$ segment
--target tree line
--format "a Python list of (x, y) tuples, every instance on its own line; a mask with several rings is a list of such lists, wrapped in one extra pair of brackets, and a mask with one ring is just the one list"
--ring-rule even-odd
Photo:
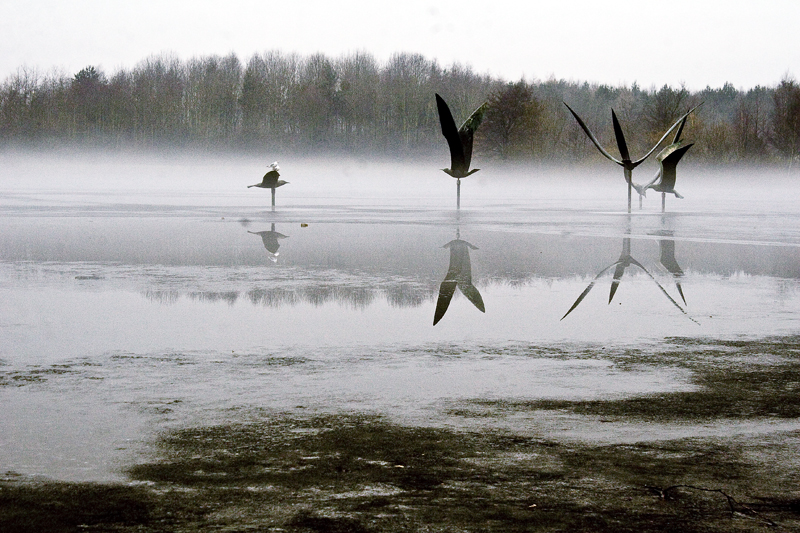
[(169, 55), (150, 56), (130, 70), (122, 69), (110, 75), (91, 65), (72, 75), (55, 72), (44, 75), (23, 66), (0, 85), (0, 146), (85, 145), (121, 148), (197, 147), (206, 149), (349, 153), (400, 156), (427, 153), (442, 141), (433, 93), (439, 93), (448, 103), (458, 123), (485, 101), (490, 102), (474, 146), (477, 153), (502, 159), (553, 162), (581, 161), (598, 157), (562, 102), (569, 102), (606, 146), (614, 146), (609, 109), (614, 108), (635, 152), (648, 149), (687, 108), (704, 103), (691, 117), (683, 138), (697, 143), (690, 156), (714, 164), (780, 161), (796, 161), (800, 156), (800, 85), (788, 76), (774, 86), (738, 90), (730, 84), (692, 92), (683, 87), (642, 88), (636, 85), (617, 87), (556, 79), (510, 82), (477, 72), (458, 63), (445, 68), (419, 54), (397, 53), (382, 65), (369, 53), (357, 52), (333, 59), (323, 54), (304, 56), (276, 51), (254, 54), (244, 66), (235, 55), (198, 57), (184, 61)]

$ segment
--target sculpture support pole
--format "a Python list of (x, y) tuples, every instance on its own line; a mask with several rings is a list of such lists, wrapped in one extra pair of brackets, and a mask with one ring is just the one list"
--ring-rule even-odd
[(275, 209), (275, 204), (276, 190), (275, 188), (271, 188), (271, 207), (273, 212)]
[(458, 178), (457, 181), (457, 209), (460, 209), (460, 178)]
[(661, 194), (662, 204), (662, 213), (666, 212), (665, 211), (665, 199), (666, 193), (662, 192)]
[(631, 213), (632, 195), (632, 171), (626, 168), (624, 172), (625, 179), (628, 185), (628, 213)]

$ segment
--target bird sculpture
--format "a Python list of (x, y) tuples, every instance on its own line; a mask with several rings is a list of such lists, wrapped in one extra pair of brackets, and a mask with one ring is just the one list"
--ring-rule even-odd
[(677, 164), (693, 144), (684, 144), (680, 137), (688, 117), (689, 116), (685, 116), (682, 121), (673, 141), (673, 143), (666, 147), (657, 156), (660, 167), (652, 181), (642, 186), (632, 184), (639, 194), (640, 204), (641, 209), (642, 197), (646, 196), (647, 189), (652, 189), (661, 192), (662, 204), (662, 213), (665, 212), (665, 198), (667, 193), (673, 194), (678, 198), (684, 198), (674, 188), (676, 180), (676, 172)]
[(278, 162), (276, 161), (269, 165), (270, 170), (263, 176), (261, 183), (247, 186), (248, 188), (252, 187), (267, 188), (271, 189), (272, 202), (271, 203), (273, 211), (275, 208), (275, 189), (290, 182), (278, 179), (280, 178)]
[(439, 94), (435, 94), (438, 112), (443, 135), (447, 141), (451, 156), (451, 167), (442, 169), (446, 173), (457, 180), (457, 207), (460, 208), (460, 180), (476, 172), (481, 169), (469, 170), (473, 148), (473, 137), (482, 120), (488, 105), (487, 101), (477, 108), (464, 122), (458, 130), (448, 105)]
[(486, 312), (480, 292), (472, 283), (471, 264), (469, 250), (478, 250), (475, 246), (468, 242), (460, 239), (460, 233), (457, 229), (456, 239), (442, 246), (450, 249), (450, 262), (446, 276), (440, 287), (433, 323), (434, 326), (444, 317), (457, 287), (481, 312)]
[(279, 255), (278, 251), (280, 247), (279, 239), (285, 239), (287, 236), (277, 232), (275, 229), (275, 224), (272, 222), (270, 231), (253, 232), (248, 230), (248, 233), (260, 236), (264, 247), (266, 249), (269, 260), (276, 263)]
[(632, 171), (652, 154), (663, 141), (697, 106), (691, 109), (677, 120), (653, 147), (641, 158), (635, 161), (631, 160), (623, 132), (619, 122), (613, 109), (612, 110), (612, 121), (616, 140), (621, 159), (615, 158), (601, 146), (599, 142), (576, 112), (570, 106), (564, 102), (564, 104), (574, 117), (585, 133), (604, 157), (623, 167), (625, 180), (628, 185), (628, 212), (631, 213), (631, 201), (633, 185), (632, 178)]
[[(640, 262), (631, 256), (631, 238), (626, 236), (623, 240), (623, 250), (618, 260), (614, 263), (600, 271), (561, 319), (562, 320), (568, 316), (583, 300), (591, 290), (597, 281), (602, 275), (613, 267), (615, 267), (608, 302), (610, 304), (620, 284), (626, 269), (632, 265), (635, 265), (645, 272), (656, 284), (669, 301), (685, 315), (689, 316), (684, 309), (673, 299), (661, 285)], [(694, 322), (697, 322), (690, 317), (688, 318)]]

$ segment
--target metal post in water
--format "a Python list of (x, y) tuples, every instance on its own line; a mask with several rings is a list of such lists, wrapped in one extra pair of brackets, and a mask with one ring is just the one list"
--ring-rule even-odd
[(460, 178), (458, 178), (457, 181), (457, 209), (460, 209)]
[(662, 192), (661, 194), (662, 204), (662, 213), (665, 213), (665, 199), (666, 193)]
[(275, 200), (276, 198), (276, 190), (273, 186), (273, 188), (271, 188), (271, 205), (272, 211), (274, 211), (276, 202)]
[(628, 213), (631, 213), (632, 195), (632, 171), (626, 168), (624, 171), (625, 178), (628, 185)]

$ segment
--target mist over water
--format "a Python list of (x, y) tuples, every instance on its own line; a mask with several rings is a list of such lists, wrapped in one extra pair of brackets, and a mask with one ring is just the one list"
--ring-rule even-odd
[[(5, 153), (0, 160), (0, 394), (5, 407), (0, 415), (0, 468), (62, 479), (109, 479), (120, 475), (115, 465), (133, 461), (152, 430), (249, 416), (259, 410), (367, 410), (429, 424), (453, 422), (441, 406), (471, 399), (582, 399), (622, 397), (695, 388), (687, 368), (649, 358), (676, 339), (753, 339), (796, 334), (800, 307), (800, 182), (784, 171), (680, 169), (679, 189), (686, 199), (667, 198), (665, 215), (655, 191), (627, 215), (625, 184), (618, 169), (521, 167), (477, 161), (480, 172), (461, 181), (461, 209), (456, 211), (455, 181), (440, 170), (447, 158), (418, 161), (305, 158), (279, 159), (283, 180), (272, 212), (269, 191), (246, 188), (259, 181), (271, 159), (194, 157), (44, 156)], [(485, 313), (457, 287), (440, 323), (432, 325), (443, 282), (453, 266), (446, 244), (458, 238), (469, 243), (469, 275), (485, 306)], [(640, 264), (627, 267), (609, 305), (613, 268), (603, 274), (570, 315), (561, 319), (596, 276), (626, 253)], [(645, 164), (633, 174), (636, 182), (649, 178), (654, 169)], [(554, 431), (552, 421), (525, 431)], [(638, 360), (622, 355), (631, 349), (648, 356)]]

